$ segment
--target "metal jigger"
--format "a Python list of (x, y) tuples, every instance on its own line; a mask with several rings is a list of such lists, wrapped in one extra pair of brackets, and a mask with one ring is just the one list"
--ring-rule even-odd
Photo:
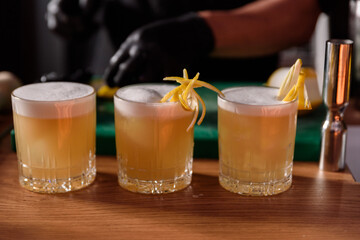
[(353, 40), (348, 40), (333, 39), (326, 42), (326, 49), (323, 91), (323, 100), (328, 109), (326, 119), (322, 128), (322, 137), (320, 161), (320, 169), (328, 171), (338, 171), (344, 169), (345, 163), (345, 149), (346, 145), (347, 129), (343, 119), (344, 110), (347, 106), (349, 101), (350, 79), (351, 63), (352, 56)]

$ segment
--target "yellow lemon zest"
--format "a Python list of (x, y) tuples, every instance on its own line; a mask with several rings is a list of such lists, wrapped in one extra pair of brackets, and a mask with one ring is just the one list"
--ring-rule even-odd
[[(193, 118), (187, 130), (188, 131), (194, 126), (198, 117), (199, 113), (199, 101), (202, 107), (202, 113), (197, 123), (199, 125), (201, 124), (205, 116), (206, 112), (206, 108), (205, 104), (203, 100), (194, 89), (201, 87), (205, 87), (209, 89), (218, 93), (219, 95), (224, 96), (222, 92), (215, 87), (210, 84), (200, 80), (198, 80), (199, 76), (198, 72), (193, 79), (189, 79), (188, 74), (186, 69), (183, 70), (183, 77), (166, 77), (162, 80), (169, 81), (175, 81), (181, 84), (169, 92), (159, 101), (163, 103), (167, 101), (174, 102), (180, 102), (183, 108), (188, 111), (194, 111), (195, 113)], [(191, 107), (188, 103), (193, 101), (197, 101), (194, 107)]]
[(193, 84), (194, 85), (199, 76), (199, 73), (197, 73), (195, 77), (190, 81), (185, 90), (182, 94), (183, 98), (187, 98), (187, 97), (189, 94), (190, 90), (194, 89), (193, 88)]
[(196, 120), (198, 117), (199, 111), (198, 106), (195, 106), (195, 113), (193, 118), (186, 131), (188, 131), (192, 128), (193, 128), (196, 122)]
[(206, 106), (203, 100), (198, 94), (198, 93), (193, 90), (192, 91), (192, 92), (200, 102), (202, 106), (202, 113), (199, 120), (198, 119), (198, 124), (199, 126), (202, 122), (205, 116), (206, 110)]
[(189, 79), (188, 76), (187, 70), (184, 68), (183, 71), (183, 78), (185, 79)]
[(301, 68), (302, 62), (299, 58), (292, 67), (291, 67), (282, 83), (277, 96), (278, 99), (284, 101), (289, 102), (294, 100), (298, 97), (298, 110), (311, 110), (311, 103), (310, 103), (305, 84), (305, 73), (301, 72)]
[(294, 64), (290, 69), (287, 74), (280, 87), (278, 94), (278, 99), (281, 100), (282, 100), (296, 83), (298, 79), (299, 74), (301, 69), (302, 63), (301, 59), (297, 59), (297, 60)]
[(305, 83), (305, 73), (301, 71), (297, 82), (292, 88), (283, 100), (284, 101), (291, 101), (297, 98), (298, 98), (298, 110), (308, 110), (312, 109), (311, 104), (307, 95), (306, 86), (304, 83)]

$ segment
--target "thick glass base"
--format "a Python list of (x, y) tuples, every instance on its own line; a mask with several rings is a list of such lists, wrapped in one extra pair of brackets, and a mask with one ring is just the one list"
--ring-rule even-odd
[(150, 194), (161, 194), (174, 192), (185, 188), (191, 184), (192, 174), (189, 172), (184, 174), (180, 177), (170, 180), (147, 181), (129, 178), (125, 175), (119, 174), (118, 181), (121, 187), (130, 191), (139, 193)]
[(96, 167), (92, 167), (87, 173), (77, 177), (68, 178), (64, 179), (46, 179), (30, 178), (21, 176), (19, 177), (20, 185), (29, 190), (34, 192), (43, 193), (63, 193), (78, 190), (83, 188), (91, 184), (95, 180), (96, 174)]
[(231, 192), (237, 193), (241, 195), (256, 196), (264, 196), (275, 195), (283, 192), (289, 189), (292, 183), (292, 176), (291, 174), (285, 178), (281, 180), (266, 182), (259, 183), (243, 182), (220, 174), (219, 179), (220, 185), (227, 190)]

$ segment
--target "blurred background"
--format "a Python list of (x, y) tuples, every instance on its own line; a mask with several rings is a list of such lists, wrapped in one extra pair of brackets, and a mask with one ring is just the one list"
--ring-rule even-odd
[[(45, 73), (56, 72), (62, 74), (70, 73), (79, 68), (88, 69), (93, 73), (101, 76), (115, 50), (112, 46), (105, 30), (100, 28), (90, 39), (86, 40), (70, 42), (55, 34), (48, 29), (46, 24), (45, 17), (47, 6), (49, 0), (11, 0), (11, 1), (0, 1), (0, 21), (1, 39), (0, 50), (1, 54), (0, 63), (0, 71), (10, 71), (20, 78), (23, 83), (28, 83), (36, 81)], [(324, 60), (325, 42), (329, 37), (340, 37), (345, 38), (348, 34), (348, 28), (347, 24), (348, 16), (343, 16), (340, 18), (323, 14), (319, 17), (316, 29), (310, 42), (302, 46), (295, 47), (281, 52), (279, 62), (279, 67), (292, 65), (297, 58), (302, 58), (305, 66), (314, 67), (318, 75), (318, 79), (319, 89), (322, 89), (322, 80)]]
[(45, 18), (48, 0), (13, 0), (9, 1), (0, 1), (0, 24), (1, 38), (0, 50), (1, 54), (0, 63), (0, 71), (9, 71), (13, 73), (21, 79), (23, 83), (29, 83), (38, 80), (44, 73), (55, 72), (62, 74), (70, 73), (79, 68), (89, 68), (95, 73), (102, 74), (111, 56), (115, 51), (107, 38), (105, 31), (101, 29), (89, 39), (85, 41), (68, 42), (48, 29)]

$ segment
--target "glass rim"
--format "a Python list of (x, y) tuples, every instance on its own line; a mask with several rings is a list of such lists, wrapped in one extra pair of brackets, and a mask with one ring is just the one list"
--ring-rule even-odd
[(276, 89), (280, 89), (276, 87), (264, 86), (239, 86), (235, 87), (232, 87), (226, 88), (220, 91), (224, 94), (224, 97), (220, 95), (218, 95), (218, 99), (219, 97), (220, 99), (233, 104), (246, 106), (251, 107), (268, 107), (283, 106), (287, 106), (292, 104), (298, 100), (298, 98), (297, 98), (294, 100), (287, 102), (278, 103), (274, 104), (265, 104), (267, 105), (261, 104), (257, 105), (244, 103), (237, 102), (232, 100), (226, 99), (225, 94), (227, 92), (235, 89), (244, 88), (265, 88)]
[(89, 87), (93, 90), (90, 93), (84, 96), (80, 97), (76, 97), (71, 99), (61, 100), (38, 100), (28, 99), (15, 95), (14, 93), (18, 88), (25, 87), (30, 85), (41, 84), (47, 84), (45, 83), (33, 83), (24, 85), (19, 87), (15, 89), (11, 92), (11, 97), (15, 98), (15, 99), (28, 102), (41, 103), (52, 103), (61, 102), (65, 102), (83, 99), (90, 97), (96, 94), (95, 88), (93, 86), (81, 83), (73, 82), (68, 82), (60, 81), (58, 82), (46, 82), (49, 83), (74, 83), (80, 85), (84, 85)]
[(144, 86), (155, 85), (159, 86), (163, 85), (170, 86), (174, 85), (174, 89), (176, 86), (175, 84), (165, 83), (135, 83), (137, 84), (132, 84), (124, 86), (117, 90), (115, 94), (114, 93), (114, 98), (118, 99), (122, 101), (134, 104), (144, 105), (155, 106), (164, 105), (166, 106), (180, 104), (177, 102), (171, 102), (167, 101), (162, 103), (160, 102), (141, 102), (133, 100), (129, 100), (117, 95), (118, 91), (127, 88), (129, 88), (137, 86)]

